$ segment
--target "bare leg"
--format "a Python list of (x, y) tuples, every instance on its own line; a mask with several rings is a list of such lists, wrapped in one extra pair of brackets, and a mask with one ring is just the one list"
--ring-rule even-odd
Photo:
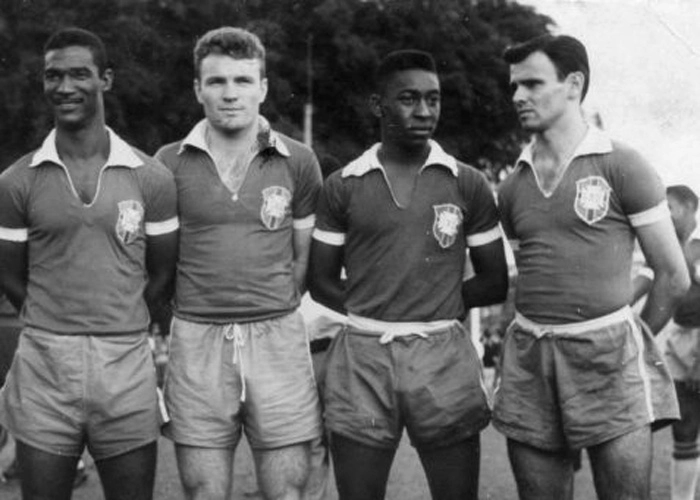
[(232, 484), (234, 448), (205, 448), (175, 445), (178, 469), (187, 500), (227, 500), (230, 495)]
[(264, 497), (268, 500), (299, 500), (307, 480), (309, 472), (310, 451), (309, 442), (270, 450), (253, 450), (259, 486)]
[(569, 453), (561, 452), (552, 452), (539, 449), (508, 439), (508, 452), (511, 465), (514, 473), (520, 500), (569, 500), (573, 498), (573, 462)]
[(336, 480), (340, 500), (383, 500), (385, 495), (387, 482), (391, 466), (396, 450), (370, 447), (358, 442), (332, 433), (330, 441), (331, 451)]
[(153, 498), (157, 453), (157, 443), (153, 442), (137, 449), (112, 458), (96, 461), (96, 465), (102, 484), (106, 500), (149, 500)]
[(652, 460), (652, 441), (651, 430), (648, 425), (627, 434), (588, 449), (591, 462), (597, 495), (600, 500), (648, 500), (650, 496), (650, 484)]
[(478, 434), (455, 445), (429, 450), (418, 450), (429, 484), (433, 500), (478, 500), (478, 494), (480, 459), (480, 438)]
[(74, 477), (76, 473), (76, 466), (80, 456), (72, 457), (53, 454), (39, 450), (20, 441), (16, 441), (16, 452), (20, 473), (22, 496), (23, 500), (70, 500), (72, 494)]

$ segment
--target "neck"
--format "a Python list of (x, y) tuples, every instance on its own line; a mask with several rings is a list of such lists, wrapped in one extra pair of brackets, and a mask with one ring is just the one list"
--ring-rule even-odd
[(556, 126), (535, 134), (535, 152), (542, 154), (546, 154), (561, 163), (565, 162), (568, 157), (573, 154), (576, 148), (581, 142), (585, 136), (588, 130), (588, 125), (585, 121), (582, 116), (578, 115), (575, 119), (571, 119), (557, 124)]
[(382, 142), (379, 152), (379, 157), (383, 164), (401, 165), (405, 168), (420, 168), (425, 162), (429, 154), (431, 149), (428, 142), (414, 147), (409, 147), (402, 145), (394, 144), (390, 142)]
[(212, 126), (207, 121), (206, 134), (206, 141), (208, 146), (212, 152), (219, 151), (227, 151), (232, 152), (239, 151), (243, 149), (248, 149), (257, 138), (258, 130), (258, 121), (256, 120), (252, 126), (247, 128), (230, 132), (222, 131)]
[(109, 154), (110, 141), (104, 122), (98, 122), (86, 127), (73, 130), (56, 125), (56, 147), (60, 158), (65, 159), (73, 159), (77, 160), (94, 158), (96, 156), (101, 156), (106, 160)]

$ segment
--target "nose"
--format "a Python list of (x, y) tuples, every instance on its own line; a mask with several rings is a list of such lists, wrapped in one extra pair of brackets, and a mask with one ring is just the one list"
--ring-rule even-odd
[(65, 75), (61, 77), (61, 78), (56, 89), (57, 92), (62, 93), (71, 93), (73, 90), (73, 84), (72, 80), (69, 75)]
[(223, 98), (224, 100), (231, 101), (238, 99), (238, 89), (235, 84), (231, 82), (227, 82), (225, 86), (224, 85)]
[(516, 104), (524, 102), (525, 98), (525, 93), (522, 86), (518, 85), (517, 85), (512, 88), (514, 88), (512, 96), (512, 101), (515, 105)]
[(426, 117), (431, 116), (432, 112), (431, 108), (426, 100), (427, 99), (420, 98), (414, 110), (414, 114), (417, 116)]

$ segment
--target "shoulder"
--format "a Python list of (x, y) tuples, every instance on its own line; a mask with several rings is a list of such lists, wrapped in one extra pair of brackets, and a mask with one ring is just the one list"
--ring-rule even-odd
[(316, 156), (312, 149), (299, 141), (292, 138), (280, 132), (274, 131), (276, 140), (280, 141), (289, 154), (288, 159), (290, 164), (299, 166), (303, 168), (309, 165), (313, 165), (317, 163)]
[(34, 151), (21, 157), (13, 163), (0, 174), (0, 182), (4, 186), (16, 186), (29, 181), (33, 174), (34, 169), (29, 166), (34, 153)]
[(154, 158), (161, 162), (171, 170), (176, 162), (179, 152), (182, 146), (184, 139), (178, 141), (172, 142), (163, 146), (155, 153)]

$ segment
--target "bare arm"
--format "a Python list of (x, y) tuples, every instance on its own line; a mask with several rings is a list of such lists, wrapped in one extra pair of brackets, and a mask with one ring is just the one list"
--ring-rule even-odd
[(295, 284), (301, 296), (305, 293), (307, 286), (306, 282), (308, 265), (311, 242), (311, 237), (314, 227), (301, 229), (293, 228), (293, 249), (294, 253), (293, 270)]
[(149, 279), (144, 294), (147, 303), (152, 317), (157, 317), (159, 311), (166, 307), (172, 296), (174, 287), (174, 279), (178, 248), (178, 230), (155, 236), (147, 236), (146, 257), (146, 265)]
[(654, 278), (644, 307), (641, 313), (641, 317), (647, 324), (654, 334), (658, 333), (669, 320), (677, 303), (687, 291), (690, 283), (687, 268), (684, 257), (673, 228), (670, 218), (666, 218), (659, 221), (636, 228), (639, 241), (646, 260), (649, 266), (654, 272)]
[(632, 279), (633, 291), (633, 296), (631, 304), (634, 304), (647, 294), (651, 288), (654, 279), (642, 274), (638, 274)]
[(474, 307), (484, 306), (505, 301), (508, 289), (508, 269), (503, 244), (503, 240), (501, 238), (486, 244), (470, 248), (470, 256), (474, 269), (475, 275), (463, 283), (462, 292), (464, 302), (467, 309)]
[(309, 290), (313, 299), (331, 309), (342, 314), (346, 314), (344, 303), (345, 297), (345, 283), (341, 276), (343, 259), (344, 246), (332, 245), (313, 239), (311, 245), (309, 268)]
[(20, 311), (25, 300), (27, 291), (28, 272), (27, 263), (27, 243), (0, 240), (0, 288), (7, 296), (9, 300), (18, 311)]

